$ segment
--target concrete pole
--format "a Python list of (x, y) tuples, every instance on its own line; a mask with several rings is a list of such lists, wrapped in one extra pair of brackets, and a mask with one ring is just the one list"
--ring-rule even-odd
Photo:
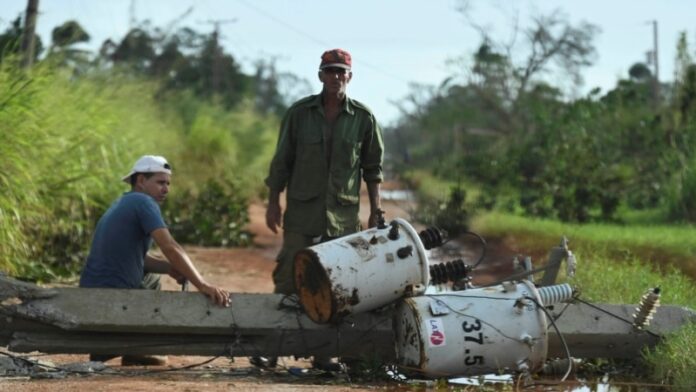
[(658, 42), (658, 25), (657, 20), (652, 20), (653, 30), (653, 42), (654, 48), (653, 52), (654, 70), (654, 81), (653, 79), (654, 87), (654, 92), (656, 105), (659, 105), (660, 97), (659, 67)]

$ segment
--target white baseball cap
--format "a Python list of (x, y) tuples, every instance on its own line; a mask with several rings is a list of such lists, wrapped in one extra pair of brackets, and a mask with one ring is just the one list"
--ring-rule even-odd
[(136, 173), (164, 173), (171, 174), (171, 167), (163, 156), (145, 155), (136, 161), (130, 173), (121, 178), (123, 182), (130, 183), (130, 177)]

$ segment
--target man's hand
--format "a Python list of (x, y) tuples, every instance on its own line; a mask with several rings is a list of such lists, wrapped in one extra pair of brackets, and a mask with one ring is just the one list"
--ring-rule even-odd
[(269, 203), (267, 208), (266, 215), (266, 223), (268, 228), (274, 233), (278, 233), (278, 229), (281, 225), (281, 208), (279, 203)]
[(370, 228), (377, 227), (380, 221), (380, 215), (383, 216), (385, 212), (381, 209), (380, 194), (380, 182), (370, 181), (372, 182), (366, 182), (370, 206), (370, 215), (368, 219), (368, 227)]
[(368, 228), (370, 228), (377, 227), (379, 222), (380, 216), (383, 216), (384, 213), (385, 212), (378, 208), (379, 209), (372, 210), (369, 216), (368, 221)]
[(197, 289), (207, 296), (213, 303), (220, 306), (229, 307), (231, 303), (229, 292), (225, 290), (218, 287), (212, 286), (207, 284), (203, 284), (202, 286)]

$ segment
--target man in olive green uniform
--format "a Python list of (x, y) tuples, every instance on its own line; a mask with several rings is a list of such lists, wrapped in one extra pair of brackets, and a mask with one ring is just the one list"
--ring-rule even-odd
[[(283, 219), (283, 246), (277, 257), (277, 265), (273, 273), (275, 292), (290, 295), (296, 293), (293, 271), (295, 252), (312, 245), (359, 231), (361, 227), (358, 214), (359, 210), (361, 179), (366, 181), (370, 204), (369, 227), (377, 226), (380, 207), (379, 185), (382, 180), (383, 141), (380, 129), (373, 113), (363, 104), (346, 96), (346, 88), (352, 77), (352, 60), (349, 53), (341, 49), (333, 49), (322, 53), (318, 76), (323, 85), (322, 93), (301, 99), (290, 107), (283, 118), (276, 150), (265, 182), (269, 189), (269, 201), (266, 216), (267, 226), (276, 234), (281, 224), (280, 192), (286, 190), (286, 209)], [(314, 357), (313, 367), (324, 370), (338, 370), (341, 366), (323, 357)], [(251, 358), (252, 363), (258, 366), (275, 367), (276, 358)]]
[(333, 49), (322, 53), (318, 76), (323, 85), (322, 93), (299, 100), (289, 108), (282, 122), (276, 152), (271, 164), (269, 175), (265, 181), (270, 193), (266, 219), (267, 226), (276, 234), (281, 222), (281, 209), (278, 196), (285, 188), (287, 205), (283, 220), (284, 237), (283, 246), (277, 258), (278, 263), (273, 274), (276, 293), (294, 294), (293, 258), (297, 251), (320, 242), (353, 233), (361, 229), (358, 215), (361, 177), (367, 185), (371, 213), (367, 224), (371, 227), (376, 226), (380, 207), (379, 185), (382, 180), (383, 142), (380, 128), (374, 116), (366, 106), (346, 95), (346, 88), (352, 77), (350, 54), (342, 49)]

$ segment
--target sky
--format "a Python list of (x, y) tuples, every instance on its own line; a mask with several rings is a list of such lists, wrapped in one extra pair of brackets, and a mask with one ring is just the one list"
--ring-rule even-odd
[[(222, 39), (221, 43), (243, 66), (243, 70), (251, 72), (256, 59), (274, 57), (279, 72), (288, 72), (310, 81), (313, 93), (322, 89), (316, 75), (321, 53), (327, 49), (338, 47), (348, 50), (353, 56), (353, 77), (347, 93), (371, 108), (382, 125), (392, 125), (400, 116), (397, 102), (403, 102), (415, 84), (435, 87), (460, 69), (449, 60), (460, 58), (469, 60), (481, 42), (480, 33), (469, 24), (470, 19), (483, 28), (495, 39), (506, 43), (512, 36), (512, 21), (516, 20), (520, 27), (528, 27), (533, 17), (559, 10), (572, 23), (588, 22), (597, 25), (601, 30), (594, 40), (598, 55), (594, 65), (583, 70), (584, 85), (574, 91), (581, 95), (596, 86), (606, 91), (614, 87), (619, 77), (625, 77), (632, 64), (646, 61), (646, 52), (653, 49), (653, 20), (657, 21), (659, 73), (661, 82), (672, 80), (676, 44), (679, 32), (686, 31), (690, 42), (695, 42), (692, 1), (674, 0), (468, 0), (469, 20), (460, 11), (463, 0), (107, 0), (39, 0), (37, 31), (45, 44), (50, 43), (50, 30), (66, 21), (77, 20), (93, 38), (87, 46), (95, 51), (107, 37), (119, 41), (136, 21), (148, 20), (155, 26), (165, 26), (192, 10), (177, 26), (190, 27), (199, 32), (210, 32), (217, 21)], [(0, 0), (0, 32), (26, 8), (26, 0)], [(564, 78), (561, 73), (549, 77), (563, 84)]]

